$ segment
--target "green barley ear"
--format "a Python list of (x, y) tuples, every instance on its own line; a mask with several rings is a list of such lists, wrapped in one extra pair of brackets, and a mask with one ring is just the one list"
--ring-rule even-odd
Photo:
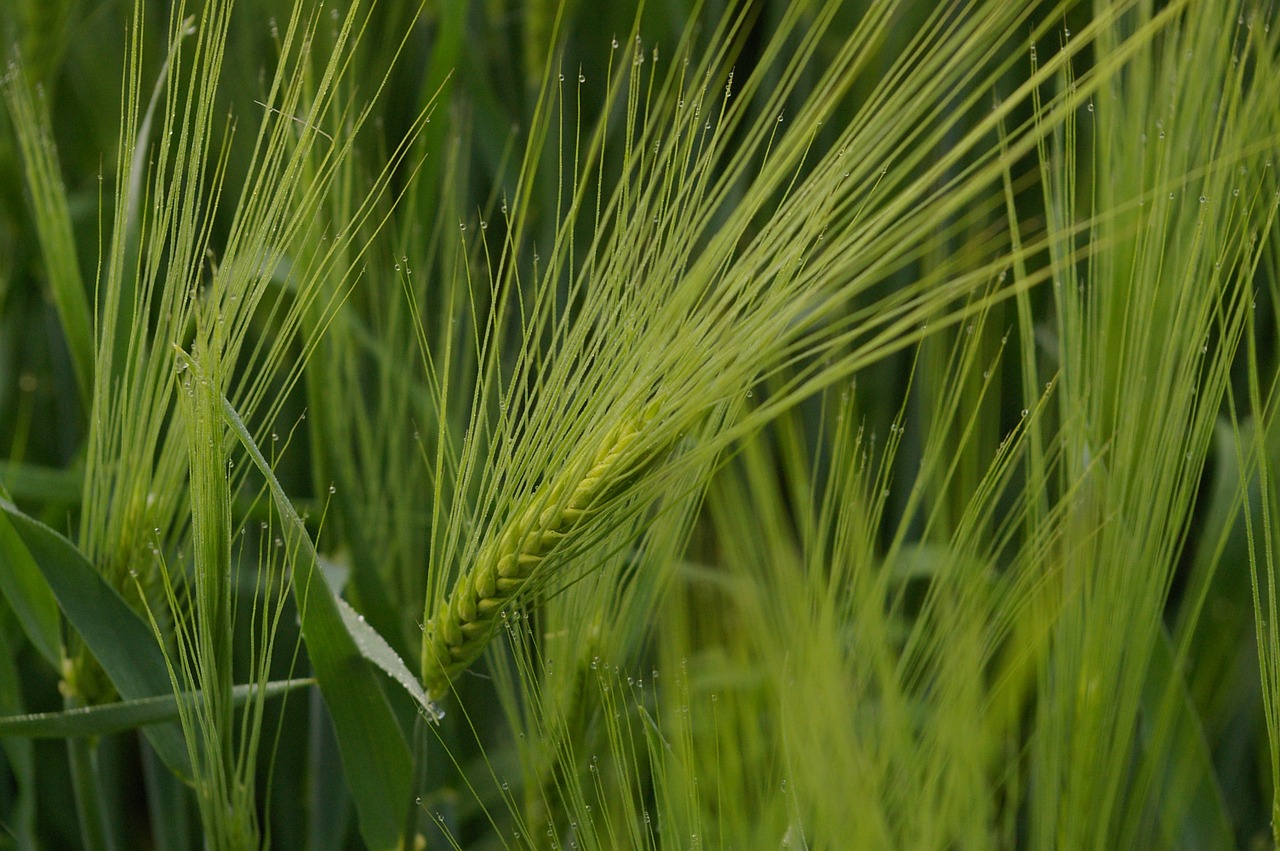
[(499, 616), (517, 594), (526, 588), (542, 561), (566, 540), (579, 533), (588, 515), (636, 471), (639, 458), (636, 444), (655, 414), (652, 406), (639, 415), (626, 418), (600, 441), (584, 476), (577, 473), (583, 466), (567, 463), (559, 476), (550, 480), (537, 500), (514, 512), (486, 538), (471, 569), (461, 573), (450, 594), (427, 623), (423, 638), (422, 681), (432, 701), (443, 700), (454, 678), (480, 657), (497, 627)]

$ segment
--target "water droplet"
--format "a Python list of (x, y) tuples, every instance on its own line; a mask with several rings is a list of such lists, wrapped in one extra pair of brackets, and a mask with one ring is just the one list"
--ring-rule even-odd
[(586, 77), (585, 79), (585, 75), (580, 72), (578, 76), (578, 82), (581, 83), (585, 83)]
[(327, 491), (331, 494), (335, 494), (336, 492), (336, 485), (331, 483)]

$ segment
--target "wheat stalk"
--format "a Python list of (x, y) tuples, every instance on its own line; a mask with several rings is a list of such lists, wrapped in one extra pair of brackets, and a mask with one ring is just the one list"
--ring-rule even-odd
[(460, 576), (447, 599), (441, 601), (433, 617), (427, 622), (423, 639), (423, 684), (432, 700), (442, 700), (454, 678), (482, 654), (497, 626), (499, 614), (526, 585), (544, 559), (580, 526), (595, 503), (611, 489), (622, 483), (636, 459), (630, 451), (653, 414), (651, 409), (641, 415), (627, 418), (602, 440), (585, 475), (553, 478), (544, 492), (546, 496), (519, 512), (514, 512), (498, 533), (492, 535), (482, 544), (472, 568)]

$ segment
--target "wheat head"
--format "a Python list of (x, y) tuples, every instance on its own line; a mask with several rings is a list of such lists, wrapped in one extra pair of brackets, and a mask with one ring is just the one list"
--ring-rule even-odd
[(454, 678), (482, 654), (497, 626), (500, 613), (529, 581), (538, 567), (554, 548), (580, 528), (595, 503), (624, 480), (636, 461), (630, 452), (652, 415), (650, 410), (638, 416), (627, 418), (602, 440), (585, 475), (579, 477), (562, 475), (553, 478), (544, 491), (545, 497), (521, 511), (513, 512), (508, 521), (482, 544), (472, 568), (460, 576), (447, 599), (442, 601), (425, 626), (422, 656), (423, 684), (432, 700), (442, 700)]

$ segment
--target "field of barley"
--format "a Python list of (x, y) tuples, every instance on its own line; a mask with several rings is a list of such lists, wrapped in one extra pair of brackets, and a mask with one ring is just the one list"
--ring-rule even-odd
[(1280, 823), (1280, 4), (1261, 0), (2, 0), (0, 16), (0, 850), (765, 849), (1276, 850)]

